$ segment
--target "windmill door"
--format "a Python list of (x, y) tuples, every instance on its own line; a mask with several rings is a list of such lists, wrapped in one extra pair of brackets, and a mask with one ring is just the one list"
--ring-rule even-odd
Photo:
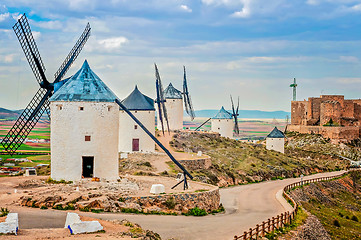
[(132, 151), (139, 151), (139, 139), (133, 139), (132, 142)]
[(94, 165), (94, 157), (84, 157), (83, 155), (82, 160), (83, 158), (82, 171), (82, 176), (85, 178), (89, 178), (93, 177)]

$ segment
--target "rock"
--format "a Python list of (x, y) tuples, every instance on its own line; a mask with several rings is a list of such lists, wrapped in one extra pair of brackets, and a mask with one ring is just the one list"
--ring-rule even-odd
[(18, 229), (18, 213), (9, 213), (6, 218), (5, 222), (1, 222), (0, 225), (0, 233), (3, 234), (15, 234), (16, 236)]
[(65, 228), (68, 228), (72, 234), (89, 233), (97, 232), (101, 230), (103, 230), (103, 228), (99, 222), (97, 221), (81, 221), (79, 215), (75, 213), (68, 213), (67, 216), (65, 226)]
[(150, 193), (155, 194), (165, 193), (165, 188), (163, 184), (153, 184), (151, 187)]

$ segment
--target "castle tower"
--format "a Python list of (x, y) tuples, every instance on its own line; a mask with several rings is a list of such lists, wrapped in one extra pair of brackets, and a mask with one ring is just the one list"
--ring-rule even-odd
[[(177, 130), (183, 130), (183, 97), (182, 92), (173, 87), (174, 86), (170, 83), (166, 89), (164, 91), (164, 95), (166, 100), (165, 105), (167, 112), (169, 125), (169, 129), (172, 131)], [(157, 121), (157, 126), (158, 130), (162, 130), (162, 127), (160, 121)], [(164, 122), (164, 127), (167, 131), (166, 122)]]
[(278, 129), (276, 126), (266, 138), (266, 149), (268, 150), (272, 150), (284, 153), (284, 149), (285, 137), (284, 133), (279, 130)]
[(213, 132), (217, 132), (223, 137), (233, 138), (233, 131), (234, 125), (233, 121), (232, 114), (226, 111), (223, 106), (222, 107), (218, 113), (211, 119), (211, 131)]
[(118, 155), (119, 107), (115, 102), (116, 96), (90, 68), (86, 60), (80, 70), (74, 75), (68, 79), (62, 81), (55, 87), (56, 91), (50, 99), (51, 123), (51, 177), (56, 180), (78, 181), (84, 178), (97, 177), (108, 180), (115, 180), (119, 177), (118, 170)]
[[(153, 140), (144, 132), (124, 110), (120, 109), (119, 118), (119, 152), (155, 152), (155, 144)], [(122, 102), (123, 105), (134, 114), (153, 135), (155, 135), (155, 115), (154, 100), (143, 94), (139, 91), (137, 85), (132, 93), (126, 98)]]

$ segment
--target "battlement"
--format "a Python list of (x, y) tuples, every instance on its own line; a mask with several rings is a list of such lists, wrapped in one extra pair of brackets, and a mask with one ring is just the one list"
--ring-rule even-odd
[[(340, 141), (348, 141), (360, 137), (361, 119), (361, 99), (344, 99), (344, 95), (322, 95), (319, 97), (311, 97), (307, 100), (299, 101), (291, 101), (291, 128), (295, 131), (305, 133), (318, 133), (326, 137)], [(352, 130), (345, 128), (346, 127), (353, 127)], [(304, 126), (302, 127), (296, 127), (298, 126)]]

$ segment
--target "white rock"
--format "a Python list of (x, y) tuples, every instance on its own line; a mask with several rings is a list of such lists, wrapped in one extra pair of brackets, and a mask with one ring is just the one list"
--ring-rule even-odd
[(150, 193), (156, 194), (165, 193), (165, 188), (163, 184), (153, 184), (151, 188)]
[(123, 159), (127, 159), (128, 157), (128, 153), (121, 153), (121, 154), (120, 158)]
[(98, 221), (83, 221), (79, 223), (74, 223), (71, 225), (70, 226), (71, 229), (73, 234), (88, 233), (98, 232), (99, 231), (104, 229)]
[(103, 230), (103, 228), (99, 222), (97, 221), (81, 221), (79, 215), (75, 213), (67, 213), (67, 216), (64, 229), (65, 228), (69, 228), (72, 234), (89, 233), (97, 232), (98, 231)]
[(0, 233), (7, 234), (13, 234), (17, 235), (18, 225), (18, 213), (9, 213), (6, 218), (5, 222), (0, 223)]
[(65, 223), (65, 227), (63, 228), (68, 228), (68, 226), (73, 224), (75, 223), (79, 223), (81, 222), (80, 218), (78, 214), (69, 212), (70, 213), (67, 213), (66, 221)]
[(198, 151), (197, 156), (202, 156), (202, 151)]

